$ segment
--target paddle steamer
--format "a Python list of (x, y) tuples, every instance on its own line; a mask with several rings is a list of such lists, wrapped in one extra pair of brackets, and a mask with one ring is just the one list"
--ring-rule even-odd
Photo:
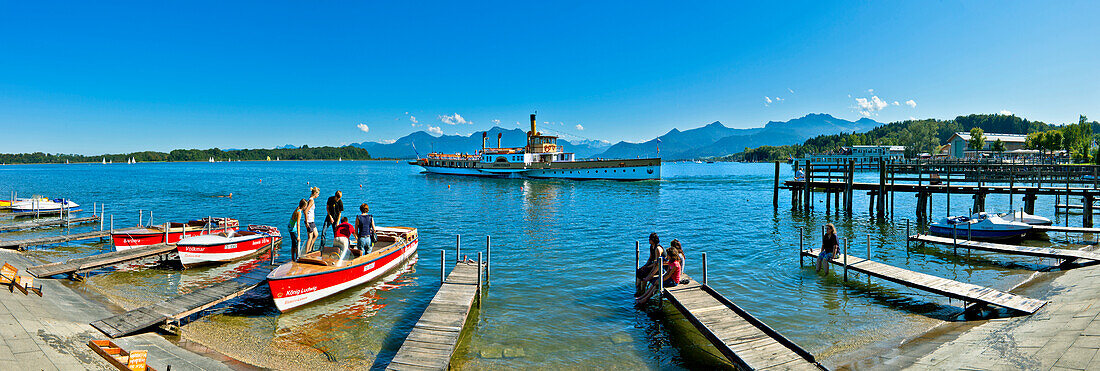
[(527, 143), (526, 147), (504, 148), (500, 146), (501, 134), (498, 134), (497, 148), (487, 147), (487, 133), (483, 133), (482, 148), (474, 154), (456, 154), (434, 153), (410, 163), (424, 168), (427, 173), (480, 176), (579, 179), (646, 180), (660, 180), (661, 158), (632, 159), (605, 159), (577, 160), (574, 153), (565, 152), (563, 147), (557, 144), (557, 137), (537, 132), (535, 114), (530, 117), (530, 129), (527, 133)]

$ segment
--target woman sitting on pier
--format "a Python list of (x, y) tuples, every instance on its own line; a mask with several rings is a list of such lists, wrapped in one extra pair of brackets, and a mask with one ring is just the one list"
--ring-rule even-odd
[(650, 248), (649, 249), (649, 256), (645, 264), (638, 268), (636, 272), (636, 288), (635, 295), (636, 297), (646, 291), (645, 285), (651, 280), (649, 278), (655, 276), (659, 271), (659, 266), (665, 253), (663, 248), (659, 243), (659, 236), (654, 232), (649, 237)]
[(670, 247), (667, 251), (668, 263), (664, 270), (664, 274), (662, 277), (659, 271), (654, 273), (647, 281), (648, 287), (642, 295), (634, 297), (636, 304), (643, 304), (651, 297), (655, 294), (659, 294), (658, 291), (660, 287), (657, 280), (662, 280), (665, 287), (674, 287), (681, 283), (683, 264), (683, 256), (682, 247), (679, 241), (674, 239), (671, 243)]
[(820, 272), (823, 268), (827, 275), (829, 272), (829, 261), (836, 257), (839, 252), (839, 246), (836, 234), (835, 226), (831, 223), (825, 224), (825, 234), (823, 235), (822, 246), (819, 254), (815, 271)]

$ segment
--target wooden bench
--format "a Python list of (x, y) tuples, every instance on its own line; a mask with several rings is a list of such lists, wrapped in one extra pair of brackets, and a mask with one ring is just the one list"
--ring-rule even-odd
[(34, 277), (27, 275), (17, 275), (14, 281), (14, 287), (20, 289), (24, 294), (29, 295), (30, 292), (34, 292), (41, 297), (42, 295), (42, 287), (40, 284), (37, 288), (33, 286), (34, 282)]
[(18, 270), (13, 266), (7, 263), (5, 263), (1, 269), (0, 267), (0, 284), (8, 285), (11, 292), (14, 290), (14, 284), (18, 274)]

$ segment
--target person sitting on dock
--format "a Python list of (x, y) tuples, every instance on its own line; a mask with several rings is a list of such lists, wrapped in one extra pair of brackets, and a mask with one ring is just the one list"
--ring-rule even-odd
[(369, 214), (369, 207), (367, 203), (363, 203), (359, 208), (362, 213), (356, 216), (354, 231), (358, 231), (357, 236), (357, 244), (363, 255), (369, 254), (370, 253), (377, 238), (375, 232), (375, 226), (372, 215)]
[(650, 248), (649, 249), (649, 256), (645, 264), (636, 270), (636, 286), (635, 297), (646, 291), (646, 284), (650, 282), (649, 278), (655, 276), (659, 271), (659, 265), (662, 264), (662, 259), (665, 254), (664, 249), (660, 244), (659, 236), (654, 232), (649, 237)]
[(315, 187), (311, 187), (311, 194), (307, 201), (307, 205), (303, 208), (305, 217), (305, 225), (307, 232), (307, 240), (305, 253), (308, 253), (312, 251), (318, 235), (315, 220), (315, 199), (319, 196), (320, 192), (319, 188)]
[(302, 214), (303, 210), (307, 204), (307, 199), (301, 199), (297, 207), (293, 212), (287, 229), (292, 242), (292, 261), (296, 261), (300, 254), (300, 241), (298, 233), (302, 218)]
[(824, 268), (825, 274), (829, 274), (829, 261), (836, 257), (839, 251), (839, 246), (836, 234), (835, 226), (831, 223), (825, 224), (825, 234), (823, 235), (822, 246), (819, 254), (815, 271), (819, 272)]
[(668, 262), (667, 266), (664, 270), (664, 274), (662, 277), (658, 272), (651, 277), (648, 281), (650, 284), (643, 294), (635, 297), (636, 304), (643, 304), (649, 300), (653, 295), (658, 294), (660, 287), (657, 280), (662, 280), (665, 288), (677, 286), (681, 283), (683, 263), (683, 258), (682, 247), (679, 241), (674, 239), (670, 244), (670, 248), (667, 251)]
[(337, 248), (340, 254), (339, 260), (346, 260), (350, 258), (350, 240), (351, 236), (355, 235), (355, 228), (348, 221), (348, 217), (342, 217), (340, 224), (336, 225), (334, 229), (334, 236), (333, 247)]

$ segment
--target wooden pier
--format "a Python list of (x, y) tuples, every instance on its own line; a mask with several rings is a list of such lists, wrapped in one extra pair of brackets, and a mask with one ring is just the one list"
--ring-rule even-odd
[(99, 220), (99, 216), (91, 216), (89, 217), (83, 217), (67, 219), (49, 219), (37, 220), (26, 222), (0, 225), (0, 232), (5, 232), (37, 228), (57, 226), (63, 226), (76, 225), (86, 223), (95, 222)]
[(164, 301), (91, 323), (91, 325), (111, 338), (129, 335), (159, 325), (178, 325), (181, 319), (241, 295), (265, 282), (272, 268), (267, 265), (253, 269), (247, 273), (238, 277), (181, 295)]
[(71, 241), (93, 239), (101, 238), (110, 236), (111, 231), (106, 230), (88, 232), (54, 236), (34, 238), (21, 240), (0, 240), (0, 248), (9, 249), (17, 249), (22, 250), (27, 247), (34, 246), (52, 244)]
[[(999, 291), (995, 289), (957, 281), (908, 270), (865, 259), (839, 253), (830, 263), (843, 267), (846, 279), (848, 270), (879, 278), (902, 285), (973, 303), (984, 305), (994, 305), (1030, 314), (1035, 312), (1048, 302)], [(819, 255), (819, 249), (802, 250), (801, 256), (815, 258)]]
[(814, 356), (774, 330), (708, 286), (688, 278), (688, 283), (665, 289), (663, 295), (729, 360), (741, 369), (749, 370), (760, 369), (818, 370), (826, 369), (815, 360)]
[(109, 252), (85, 257), (70, 259), (63, 262), (57, 262), (30, 267), (27, 272), (39, 278), (62, 274), (67, 274), (74, 279), (80, 279), (81, 273), (117, 264), (153, 257), (159, 257), (163, 260), (168, 259), (177, 252), (174, 244), (156, 244)]
[(391, 370), (445, 370), (449, 368), (451, 359), (472, 307), (480, 295), (481, 273), (478, 263), (458, 263), (447, 277), (419, 320), (415, 325), (386, 369)]
[[(50, 210), (46, 211), (40, 211), (18, 212), (12, 212), (0, 214), (0, 216), (13, 217), (24, 217), (46, 215), (57, 215), (61, 214), (61, 210)], [(73, 212), (79, 212), (83, 209), (78, 208), (76, 209), (65, 209), (66, 214)]]
[(1068, 227), (1070, 226), (1058, 226), (1054, 225), (1048, 226), (1040, 226), (1032, 226), (1032, 230), (1044, 232), (1055, 232), (1078, 233), (1100, 233), (1100, 228)]
[(1094, 261), (1100, 261), (1100, 254), (1096, 253), (1077, 250), (1023, 246), (954, 239), (942, 236), (918, 235), (909, 236), (909, 240), (920, 242), (952, 246), (975, 250), (1047, 258), (1051, 258), (1063, 260), (1063, 264), (1072, 262), (1079, 259)]

